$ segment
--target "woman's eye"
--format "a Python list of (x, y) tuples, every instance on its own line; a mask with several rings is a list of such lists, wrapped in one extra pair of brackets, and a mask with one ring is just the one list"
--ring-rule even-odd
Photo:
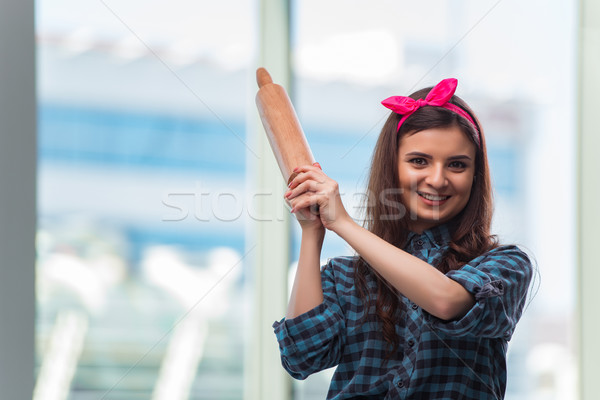
[(463, 162), (458, 161), (454, 161), (450, 163), (450, 167), (453, 168), (463, 169), (466, 168), (466, 164)]
[(423, 158), (415, 158), (413, 159), (412, 159), (408, 162), (418, 165), (424, 165), (426, 164), (426, 160)]

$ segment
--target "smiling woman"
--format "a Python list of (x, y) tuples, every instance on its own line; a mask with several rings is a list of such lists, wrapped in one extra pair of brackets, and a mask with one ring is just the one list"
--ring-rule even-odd
[[(399, 180), (398, 184), (402, 192), (401, 199), (410, 212), (408, 227), (418, 232), (448, 221), (463, 212), (463, 226), (467, 227), (472, 224), (477, 215), (481, 215), (480, 222), (489, 228), (491, 222), (490, 185), (489, 170), (483, 133), (472, 111), (465, 102), (456, 96), (452, 97), (457, 85), (456, 79), (445, 79), (432, 89), (424, 89), (414, 93), (411, 97), (393, 96), (381, 102), (396, 114), (402, 116), (397, 126), (399, 141), (392, 132), (383, 137), (393, 139), (398, 153), (391, 156), (397, 158)], [(486, 237), (490, 233), (482, 230), (481, 237)], [(435, 107), (423, 107), (428, 104)]]
[[(280, 349), (283, 366), (293, 377), (301, 379), (326, 368), (337, 366), (327, 393), (327, 399), (376, 398), (386, 399), (429, 398), (452, 400), (503, 399), (506, 391), (506, 348), (524, 307), (533, 273), (532, 265), (526, 253), (514, 245), (500, 246), (490, 232), (492, 212), (490, 177), (482, 129), (470, 108), (455, 94), (457, 80), (444, 80), (434, 87), (417, 91), (410, 96), (386, 99), (383, 104), (393, 110), (383, 127), (373, 157), (368, 189), (376, 196), (391, 189), (396, 201), (375, 202), (367, 208), (366, 229), (356, 224), (342, 203), (338, 185), (317, 166), (300, 166), (285, 195), (298, 219), (302, 232), (299, 260), (286, 317), (273, 324)], [(320, 270), (319, 261), (326, 230), (334, 232), (356, 251), (353, 257), (334, 257)], [(407, 212), (390, 219), (390, 208), (401, 203)], [(316, 204), (320, 208), (317, 216), (310, 211)]]
[(457, 126), (446, 128), (434, 128), (412, 133), (403, 137), (400, 142), (398, 167), (399, 185), (401, 189), (402, 202), (407, 205), (411, 220), (410, 225), (411, 229), (417, 233), (441, 223), (448, 222), (463, 210), (469, 200), (474, 178), (475, 145)]

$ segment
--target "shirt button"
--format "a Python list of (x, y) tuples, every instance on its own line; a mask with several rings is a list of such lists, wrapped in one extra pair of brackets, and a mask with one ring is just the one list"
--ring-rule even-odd
[(415, 343), (416, 342), (412, 339), (411, 338), (408, 342), (409, 347), (413, 347)]
[(397, 385), (399, 388), (403, 388), (404, 386), (404, 384), (402, 380), (398, 381)]
[(424, 242), (424, 241), (420, 239), (416, 241), (417, 245), (422, 246), (423, 246)]
[(413, 303), (411, 307), (413, 310), (417, 310), (418, 309), (418, 305), (414, 303)]

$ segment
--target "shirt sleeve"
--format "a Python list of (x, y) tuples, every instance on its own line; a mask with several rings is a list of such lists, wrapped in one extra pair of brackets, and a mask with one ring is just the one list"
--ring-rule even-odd
[(473, 260), (457, 270), (449, 271), (446, 275), (460, 284), (475, 297), (476, 303), (461, 319), (450, 321), (444, 321), (426, 313), (426, 317), (433, 328), (454, 336), (469, 335), (492, 338), (502, 338), (509, 340), (522, 313), (533, 271), (531, 263), (527, 255), (516, 246), (501, 246)]
[(292, 319), (284, 319), (275, 322), (273, 326), (279, 346), (282, 364), (291, 376), (297, 379), (304, 379), (311, 374), (337, 365), (340, 361), (345, 338), (345, 319), (337, 297), (332, 262), (330, 262), (322, 269), (321, 276), (324, 299), (323, 303), (309, 311)]

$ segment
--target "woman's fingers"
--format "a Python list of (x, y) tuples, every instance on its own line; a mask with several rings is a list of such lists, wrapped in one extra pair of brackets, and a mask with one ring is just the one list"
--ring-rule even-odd
[(286, 200), (291, 201), (302, 197), (303, 201), (296, 200), (294, 203), (296, 209), (309, 206), (316, 205), (323, 202), (328, 202), (328, 198), (338, 194), (338, 186), (337, 182), (329, 178), (319, 167), (312, 165), (300, 166), (294, 170), (298, 175), (290, 182), (289, 189), (285, 194)]
[(285, 195), (286, 199), (290, 200), (306, 192), (318, 192), (320, 183), (313, 180), (308, 180), (299, 184), (292, 189), (288, 190)]
[(298, 173), (312, 170), (314, 171), (318, 170), (322, 170), (321, 166), (317, 163), (312, 164), (314, 165), (304, 165), (296, 167), (293, 171)]
[(329, 179), (321, 170), (320, 167), (312, 165), (307, 165), (296, 168), (294, 171), (298, 175), (289, 183), (289, 189), (285, 194), (285, 199), (290, 200), (304, 193), (309, 192), (321, 192), (326, 187), (324, 186)]
[[(307, 182), (305, 187), (310, 187), (312, 190), (304, 190), (300, 187), (301, 192), (299, 193), (288, 192), (289, 196), (286, 195), (286, 199), (294, 210), (313, 206), (326, 207), (334, 203), (339, 196), (337, 183), (330, 185), (323, 185), (313, 182)], [(318, 207), (313, 207), (313, 210), (315, 214)]]
[(306, 208), (318, 204), (318, 195), (312, 192), (308, 192), (294, 198), (289, 201), (292, 208), (290, 212), (294, 213), (298, 210)]
[(296, 214), (299, 220), (313, 220), (317, 215), (321, 222), (327, 229), (331, 229), (340, 218), (346, 218), (347, 214), (341, 201), (338, 183), (334, 180), (330, 178), (316, 165), (307, 165), (296, 168), (294, 171), (296, 175), (290, 183), (289, 188), (285, 195), (285, 198), (292, 208), (291, 212)]
[(322, 183), (324, 183), (327, 177), (322, 171), (314, 167), (311, 167), (315, 170), (300, 171), (296, 177), (292, 180), (288, 186), (291, 190), (307, 180), (313, 180)]

